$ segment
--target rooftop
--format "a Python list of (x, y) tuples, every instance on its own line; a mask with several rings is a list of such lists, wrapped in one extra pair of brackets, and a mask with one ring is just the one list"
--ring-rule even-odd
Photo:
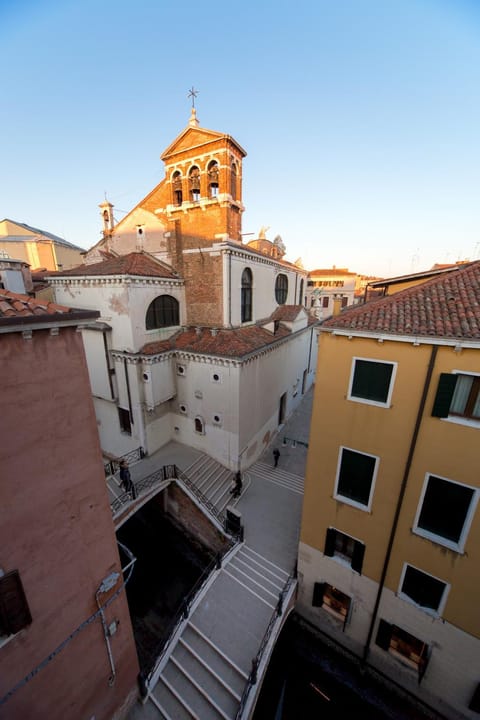
[(27, 295), (12, 292), (4, 289), (0, 289), (0, 326), (11, 326), (20, 323), (24, 324), (34, 321), (39, 322), (47, 320), (58, 320), (60, 315), (62, 320), (78, 320), (98, 317), (98, 311), (73, 309), (45, 300), (38, 300)]
[(117, 275), (125, 275), (147, 277), (159, 277), (175, 279), (179, 279), (179, 276), (167, 265), (148, 253), (144, 252), (133, 252), (126, 255), (114, 256), (108, 258), (100, 262), (89, 264), (84, 264), (65, 271), (49, 272), (48, 277), (81, 277)]
[(64, 239), (49, 232), (36, 228), (25, 223), (15, 221), (5, 217), (0, 223), (11, 224), (21, 229), (23, 228), (28, 234), (10, 234), (0, 236), (1, 241), (4, 242), (33, 241), (40, 238), (32, 237), (32, 233), (46, 238), (57, 244), (76, 250), (83, 251), (83, 249), (71, 243)]
[[(285, 306), (280, 318), (275, 314), (263, 323), (232, 329), (195, 328), (191, 327), (182, 330), (167, 340), (149, 343), (141, 348), (140, 353), (144, 355), (154, 355), (173, 350), (235, 358), (239, 358), (271, 346), (291, 334), (291, 330), (281, 322), (290, 322), (298, 316), (300, 306)], [(275, 319), (281, 319), (274, 333), (263, 326), (269, 322), (272, 323)], [(316, 319), (309, 316), (307, 324), (312, 325), (317, 323)], [(290, 307), (294, 310), (289, 311)]]
[(437, 275), (423, 283), (383, 298), (372, 300), (361, 306), (346, 309), (340, 315), (329, 318), (321, 325), (324, 330), (346, 329), (358, 332), (370, 332), (443, 338), (480, 339), (480, 260), (466, 265), (458, 266), (449, 272)]

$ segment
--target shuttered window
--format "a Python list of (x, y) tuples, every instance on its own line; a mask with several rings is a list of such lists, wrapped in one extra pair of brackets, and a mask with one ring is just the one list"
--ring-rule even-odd
[(328, 557), (337, 557), (350, 563), (352, 569), (361, 574), (365, 549), (364, 544), (333, 528), (328, 528), (327, 530), (324, 553)]
[(453, 374), (447, 373), (442, 373), (439, 378), (439, 381), (432, 411), (432, 416), (444, 418), (451, 416), (455, 416), (475, 420), (480, 420), (480, 376), (458, 373)]
[(385, 405), (389, 404), (392, 391), (394, 369), (396, 369), (396, 364), (389, 362), (380, 362), (372, 360), (359, 358), (353, 358), (352, 372), (348, 397), (351, 400), (367, 401), (373, 404)]
[(32, 622), (30, 611), (27, 602), (23, 587), (18, 571), (14, 570), (0, 577), (0, 636), (7, 636), (18, 632)]
[(382, 649), (402, 660), (411, 667), (417, 670), (419, 683), (425, 672), (429, 658), (429, 646), (421, 640), (410, 634), (400, 628), (381, 619), (378, 628), (376, 640), (376, 644)]

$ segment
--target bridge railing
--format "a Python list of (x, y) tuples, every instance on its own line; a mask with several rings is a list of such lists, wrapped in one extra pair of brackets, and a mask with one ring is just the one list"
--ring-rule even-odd
[(234, 720), (241, 720), (247, 701), (252, 690), (256, 684), (258, 679), (258, 669), (263, 657), (265, 650), (270, 639), (274, 628), (278, 621), (279, 617), (283, 614), (285, 597), (296, 580), (296, 568), (293, 573), (289, 576), (283, 589), (279, 594), (277, 605), (271, 617), (258, 651), (256, 655), (252, 660), (251, 669), (247, 682), (242, 695), (239, 708)]
[(116, 457), (110, 457), (107, 462), (104, 463), (104, 470), (106, 476), (110, 475), (114, 475), (119, 468), (121, 460), (126, 460), (128, 464), (132, 464), (144, 458), (146, 454), (143, 447), (139, 447), (129, 452), (124, 455)]
[(189, 616), (192, 604), (199, 593), (207, 582), (212, 572), (221, 568), (223, 558), (232, 548), (238, 540), (228, 539), (221, 551), (213, 557), (210, 562), (204, 569), (202, 573), (188, 593), (182, 600), (173, 618), (154, 647), (150, 652), (151, 662), (151, 670), (147, 673), (141, 673), (139, 678), (140, 691), (143, 698), (148, 692), (148, 686), (156, 672), (169, 648), (170, 642), (183, 621), (187, 620)]

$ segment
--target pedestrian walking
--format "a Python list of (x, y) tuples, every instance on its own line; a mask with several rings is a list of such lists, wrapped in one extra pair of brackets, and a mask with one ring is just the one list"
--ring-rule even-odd
[(131, 478), (130, 472), (126, 460), (121, 460), (120, 465), (120, 478), (122, 486), (126, 493), (128, 493), (131, 495), (132, 499), (136, 499), (137, 496), (135, 487), (133, 482)]
[(273, 451), (274, 463), (274, 467), (277, 467), (279, 458), (280, 456), (280, 451), (276, 447)]
[(235, 474), (234, 484), (230, 492), (233, 496), (235, 498), (239, 497), (241, 493), (243, 484), (242, 481), (241, 472), (239, 471)]

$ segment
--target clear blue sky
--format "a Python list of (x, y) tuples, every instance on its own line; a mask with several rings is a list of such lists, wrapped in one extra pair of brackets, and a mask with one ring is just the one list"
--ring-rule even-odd
[(98, 207), (106, 192), (119, 220), (164, 177), (160, 154), (187, 125), (190, 107), (187, 93), (192, 84), (200, 91), (196, 103), (201, 126), (232, 134), (248, 153), (244, 163), (244, 232), (257, 233), (261, 225), (270, 226), (267, 237), (283, 236), (289, 261), (301, 257), (307, 269), (337, 266), (361, 273), (385, 276), (426, 269), (434, 263), (480, 257), (480, 8), (479, 0), (243, 0), (237, 3), (174, 2), (163, 0), (0, 0), (1, 156), (0, 215), (45, 229), (87, 249), (99, 239), (101, 225)]

